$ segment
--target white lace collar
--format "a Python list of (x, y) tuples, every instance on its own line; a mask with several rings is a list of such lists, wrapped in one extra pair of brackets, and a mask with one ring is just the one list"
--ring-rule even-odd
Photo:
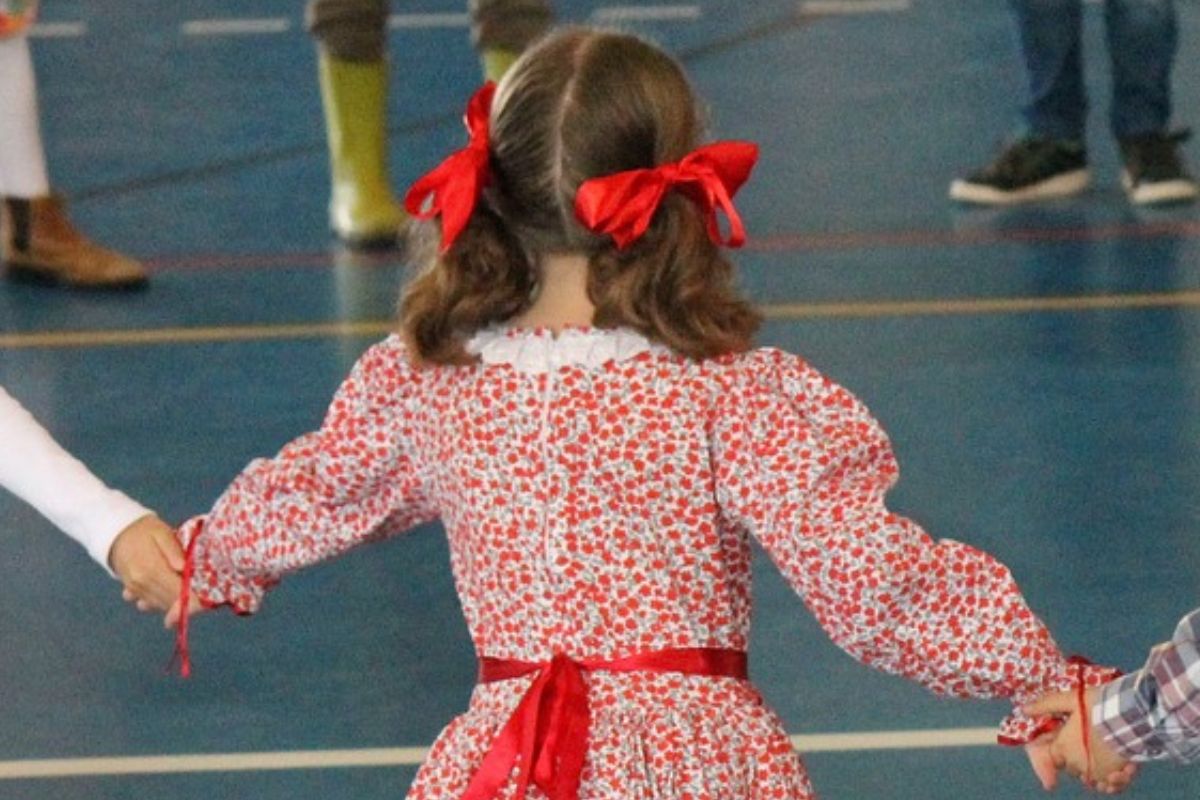
[(568, 328), (557, 334), (546, 328), (515, 328), (493, 327), (477, 332), (466, 344), (466, 350), (473, 355), (478, 355), (484, 364), (506, 364), (523, 373), (539, 374), (553, 371), (568, 365), (598, 370), (610, 362), (627, 360), (645, 352), (663, 353), (670, 352), (668, 348), (650, 341), (639, 333), (630, 329)]

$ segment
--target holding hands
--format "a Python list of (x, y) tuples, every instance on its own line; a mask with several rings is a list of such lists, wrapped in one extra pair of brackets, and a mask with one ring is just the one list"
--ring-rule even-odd
[(178, 597), (184, 561), (184, 555), (172, 528), (152, 513), (127, 526), (115, 539), (109, 552), (109, 564), (122, 582), (124, 600), (136, 604), (139, 610), (149, 612), (166, 611)]
[(1049, 791), (1057, 787), (1058, 771), (1066, 771), (1070, 776), (1078, 778), (1088, 787), (1104, 794), (1116, 794), (1128, 787), (1137, 771), (1136, 765), (1123, 759), (1106, 744), (1101, 730), (1092, 724), (1089, 711), (1099, 698), (1101, 689), (1093, 687), (1085, 690), (1082, 705), (1075, 691), (1048, 694), (1023, 708), (1027, 714), (1041, 716), (1055, 716), (1063, 719), (1063, 724), (1056, 732), (1047, 734), (1027, 748), (1035, 772), (1045, 789)]

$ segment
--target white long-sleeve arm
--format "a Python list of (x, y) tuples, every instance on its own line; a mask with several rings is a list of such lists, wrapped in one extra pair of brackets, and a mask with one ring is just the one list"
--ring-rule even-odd
[(21, 404), (0, 387), (0, 485), (31, 505), (51, 522), (86, 548), (92, 557), (109, 572), (108, 555), (115, 538), (127, 526), (152, 512), (120, 492), (107, 487), (80, 462), (63, 449)]

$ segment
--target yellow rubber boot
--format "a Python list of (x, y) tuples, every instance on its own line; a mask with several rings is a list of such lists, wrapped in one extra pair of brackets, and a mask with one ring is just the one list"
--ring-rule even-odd
[(387, 76), (385, 60), (359, 63), (340, 60), (321, 52), (318, 62), (319, 79), (325, 116), (331, 168), (330, 222), (333, 233), (348, 246), (362, 248), (395, 246), (401, 229), (407, 218), (390, 187), (387, 168), (386, 93)]
[(497, 48), (489, 48), (482, 51), (480, 56), (484, 74), (485, 80), (499, 82), (506, 72), (519, 57), (520, 53), (505, 49)]

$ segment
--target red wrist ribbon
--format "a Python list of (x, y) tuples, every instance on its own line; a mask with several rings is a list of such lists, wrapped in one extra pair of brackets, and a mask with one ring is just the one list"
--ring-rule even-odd
[(416, 181), (407, 192), (404, 203), (409, 213), (420, 219), (431, 219), (438, 215), (442, 216), (442, 241), (440, 253), (447, 252), (467, 225), (480, 195), (490, 181), (490, 156), (489, 117), (496, 86), (489, 81), (473, 95), (469, 102), (464, 121), (469, 137), (467, 146), (450, 155), (431, 171)]
[(674, 672), (698, 676), (747, 678), (746, 652), (714, 648), (691, 648), (656, 651), (609, 661), (588, 660), (576, 661), (559, 654), (548, 662), (536, 663), (481, 657), (479, 683), (489, 683), (531, 675), (537, 675), (510, 718), (500, 731), (461, 800), (489, 800), (499, 796), (516, 766), (518, 786), (513, 800), (523, 800), (531, 782), (551, 800), (576, 800), (587, 753), (591, 719), (584, 673), (597, 671), (616, 672)]
[[(709, 237), (716, 244), (739, 248), (745, 241), (745, 230), (741, 219), (733, 205), (732, 198), (749, 177), (758, 157), (757, 144), (739, 141), (723, 141), (700, 147), (676, 163), (664, 164), (651, 169), (630, 170), (585, 181), (576, 193), (575, 208), (577, 220), (594, 233), (611, 235), (618, 248), (624, 250), (647, 231), (668, 190), (677, 189), (697, 204), (704, 213)], [(717, 215), (718, 208), (728, 217), (730, 231), (727, 239), (722, 236)]]
[(1086, 768), (1084, 777), (1085, 785), (1091, 787), (1093, 782), (1091, 745), (1090, 738), (1091, 729), (1090, 712), (1087, 701), (1086, 692), (1087, 687), (1085, 680), (1083, 666), (1089, 665), (1091, 662), (1081, 657), (1076, 656), (1069, 659), (1069, 663), (1076, 664), (1080, 667), (1077, 672), (1075, 689), (1077, 698), (1078, 712), (1081, 724), (1081, 742), (1086, 762)]
[(180, 617), (177, 623), (175, 648), (167, 667), (168, 674), (178, 660), (180, 666), (180, 675), (184, 678), (191, 677), (190, 650), (188, 642), (188, 630), (191, 582), (194, 574), (194, 548), (199, 538), (202, 529), (198, 529), (189, 542), (185, 550), (184, 566), (181, 575), (182, 582), (179, 595)]

